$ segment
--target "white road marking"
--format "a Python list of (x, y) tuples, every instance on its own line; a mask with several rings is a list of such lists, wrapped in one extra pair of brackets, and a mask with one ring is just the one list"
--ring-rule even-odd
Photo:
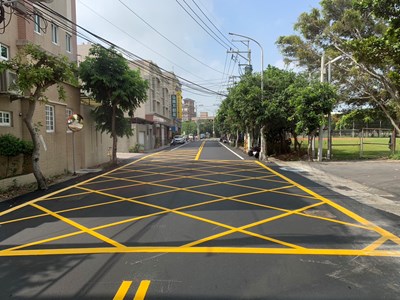
[(221, 145), (231, 152), (242, 160), (244, 160), (244, 158), (239, 155), (223, 144), (224, 143), (219, 142)]

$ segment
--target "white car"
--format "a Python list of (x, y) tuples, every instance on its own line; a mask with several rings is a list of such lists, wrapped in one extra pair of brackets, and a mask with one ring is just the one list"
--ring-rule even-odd
[(173, 144), (183, 144), (187, 141), (186, 140), (185, 136), (177, 135), (173, 138)]

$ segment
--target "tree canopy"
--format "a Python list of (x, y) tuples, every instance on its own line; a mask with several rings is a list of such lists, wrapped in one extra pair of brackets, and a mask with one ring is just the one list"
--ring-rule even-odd
[(15, 71), (16, 75), (15, 89), (22, 92), (17, 94), (11, 94), (9, 99), (14, 100), (28, 101), (28, 112), (22, 116), (24, 124), (26, 125), (32, 139), (33, 145), (32, 162), (33, 160), (33, 172), (38, 185), (38, 189), (47, 189), (47, 183), (45, 178), (41, 171), (40, 164), (40, 151), (39, 128), (33, 122), (33, 117), (37, 103), (46, 103), (48, 99), (46, 92), (50, 86), (57, 85), (58, 94), (59, 100), (64, 100), (66, 96), (63, 86), (63, 83), (76, 84), (76, 67), (75, 63), (69, 61), (67, 57), (63, 56), (55, 56), (43, 50), (38, 45), (28, 44), (19, 50), (15, 57), (10, 60), (0, 62), (0, 72), (6, 69)]
[(325, 52), (328, 62), (340, 56), (343, 58), (335, 63), (333, 81), (339, 88), (343, 101), (361, 107), (379, 107), (399, 132), (398, 122), (400, 118), (399, 69), (399, 11), (398, 0), (322, 0), (320, 9), (315, 8), (300, 15), (294, 27), (298, 35), (280, 37), (277, 42), (287, 62), (293, 63), (311, 73), (319, 69), (321, 57)]
[(113, 48), (107, 49), (99, 45), (95, 45), (90, 49), (89, 56), (80, 64), (79, 73), (82, 83), (82, 88), (88, 92), (95, 101), (99, 104), (93, 111), (94, 118), (96, 123), (96, 128), (102, 132), (110, 133), (113, 140), (112, 160), (115, 165), (117, 162), (116, 154), (117, 150), (117, 137), (128, 136), (132, 135), (131, 124), (125, 113), (133, 117), (133, 113), (147, 98), (148, 82), (141, 78), (139, 70), (134, 70), (130, 69), (128, 62), (124, 57), (116, 52)]

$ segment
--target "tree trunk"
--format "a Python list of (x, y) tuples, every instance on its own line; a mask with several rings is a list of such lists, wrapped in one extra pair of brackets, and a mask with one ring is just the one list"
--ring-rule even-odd
[(116, 119), (116, 105), (113, 105), (112, 110), (111, 130), (111, 134), (113, 142), (112, 149), (112, 163), (113, 165), (117, 165), (117, 137), (115, 125)]
[(265, 129), (265, 125), (261, 127), (260, 134), (261, 139), (260, 152), (259, 160), (261, 161), (268, 160), (267, 155), (267, 150), (266, 141), (264, 133)]
[(23, 119), (24, 122), (31, 136), (33, 144), (32, 163), (33, 169), (33, 173), (36, 179), (39, 190), (44, 190), (48, 188), (45, 178), (41, 171), (39, 162), (40, 156), (40, 143), (39, 134), (37, 130), (35, 130), (32, 120), (36, 105), (36, 100), (30, 100), (29, 103), (27, 115)]
[(235, 148), (238, 148), (239, 146), (239, 129), (236, 130), (236, 135)]
[(308, 136), (308, 146), (307, 151), (308, 159), (309, 161), (313, 161), (313, 154), (312, 145), (314, 136), (313, 133), (309, 135)]

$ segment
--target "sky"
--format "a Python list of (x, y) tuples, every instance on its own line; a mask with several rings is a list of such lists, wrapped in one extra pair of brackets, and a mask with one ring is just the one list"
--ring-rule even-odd
[[(259, 43), (263, 49), (264, 70), (269, 64), (284, 69), (283, 57), (275, 43), (279, 36), (295, 34), (293, 27), (301, 13), (308, 12), (314, 7), (319, 7), (319, 0), (112, 0), (77, 0), (77, 21), (79, 25), (142, 58), (152, 61), (165, 70), (174, 72), (177, 76), (213, 91), (226, 94), (230, 76), (239, 76), (244, 68), (239, 68), (238, 64), (247, 64), (246, 60), (242, 58), (235, 62), (232, 58), (236, 54), (228, 53), (231, 49), (237, 51), (247, 51), (247, 46), (241, 37), (227, 34), (234, 33), (249, 37)], [(201, 92), (184, 84), (182, 88), (182, 97), (196, 100), (199, 112), (206, 111), (214, 116), (223, 97), (211, 92)], [(261, 72), (261, 47), (250, 40), (251, 62), (254, 72)], [(247, 57), (247, 53), (240, 54)]]

